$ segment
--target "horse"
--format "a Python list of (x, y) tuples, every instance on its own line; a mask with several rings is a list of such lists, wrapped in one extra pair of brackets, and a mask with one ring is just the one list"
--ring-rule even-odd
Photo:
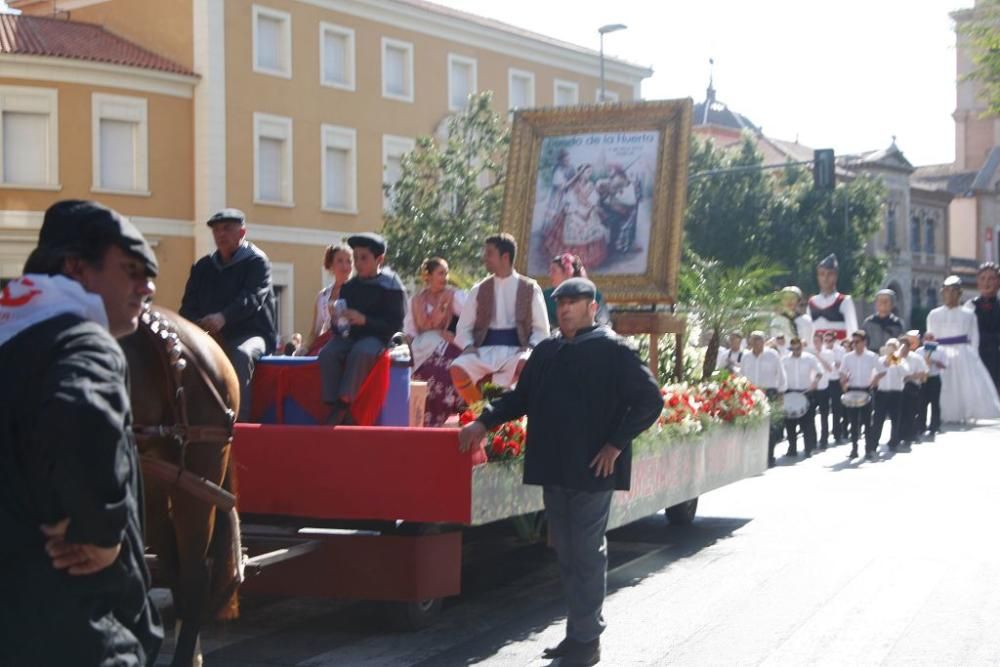
[(242, 580), (242, 551), (239, 538), (239, 521), (235, 509), (235, 480), (230, 448), (240, 395), (237, 377), (224, 351), (214, 339), (195, 325), (165, 308), (149, 307), (141, 314), (138, 331), (120, 340), (128, 362), (134, 431), (141, 457), (145, 493), (146, 545), (156, 558), (156, 572), (172, 591), (178, 629), (173, 666), (200, 664), (198, 635), (204, 619), (231, 620), (238, 616), (238, 587)]

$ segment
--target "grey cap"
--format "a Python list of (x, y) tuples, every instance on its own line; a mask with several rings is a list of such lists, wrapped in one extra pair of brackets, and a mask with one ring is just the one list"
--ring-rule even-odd
[(822, 268), (837, 271), (839, 270), (839, 263), (837, 258), (835, 254), (832, 253), (819, 262), (817, 268)]
[(888, 296), (894, 301), (896, 300), (897, 296), (894, 290), (886, 288), (887, 289), (880, 289), (875, 295), (876, 299), (879, 296)]
[(158, 263), (154, 253), (139, 230), (123, 215), (94, 201), (80, 200), (66, 200), (55, 203), (46, 210), (39, 234), (38, 250), (79, 250), (103, 244), (114, 244), (138, 258), (145, 264), (147, 274), (155, 277), (158, 273)]
[(224, 208), (211, 216), (207, 222), (207, 225), (211, 227), (215, 224), (223, 222), (237, 222), (244, 226), (246, 222), (246, 217), (244, 212), (235, 208)]
[(594, 283), (587, 278), (576, 277), (565, 280), (552, 292), (552, 299), (567, 298), (587, 298), (593, 301), (596, 297), (596, 287)]
[(355, 234), (347, 238), (347, 243), (351, 248), (355, 248), (359, 247), (368, 248), (376, 257), (384, 255), (387, 250), (387, 244), (383, 236), (373, 232), (362, 232), (364, 233)]
[(961, 288), (962, 286), (961, 278), (956, 275), (950, 275), (943, 280), (942, 287), (948, 287)]

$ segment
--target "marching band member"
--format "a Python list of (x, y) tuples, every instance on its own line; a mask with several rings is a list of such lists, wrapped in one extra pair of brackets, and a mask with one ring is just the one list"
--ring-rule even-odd
[(804, 452), (806, 459), (811, 456), (816, 444), (815, 415), (814, 411), (815, 405), (814, 398), (820, 377), (824, 374), (815, 356), (803, 351), (802, 341), (797, 336), (790, 339), (790, 354), (781, 361), (787, 382), (786, 401), (789, 393), (795, 392), (805, 395), (807, 402), (806, 414), (796, 417), (789, 417), (787, 411), (784, 422), (788, 443), (787, 457), (797, 456), (797, 431), (802, 430), (804, 442)]
[(879, 358), (874, 381), (875, 385), (874, 408), (872, 426), (867, 436), (866, 459), (874, 460), (886, 417), (892, 422), (888, 447), (891, 452), (896, 452), (901, 439), (900, 431), (902, 408), (902, 392), (908, 368), (898, 355), (899, 341), (893, 338), (888, 340), (883, 348), (884, 355)]
[[(852, 345), (851, 352), (845, 355), (841, 366), (840, 381), (843, 392), (864, 392), (870, 395), (878, 363), (878, 356), (866, 348), (866, 333), (862, 330), (857, 330), (851, 335)], [(852, 448), (848, 459), (858, 458), (858, 442), (863, 425), (869, 441), (872, 408), (870, 400), (859, 406), (845, 406), (844, 411), (846, 421), (849, 428)], [(869, 452), (869, 446), (866, 441), (866, 455), (873, 457), (875, 452)]]
[(922, 386), (927, 379), (929, 368), (923, 357), (914, 351), (919, 347), (920, 336), (918, 331), (912, 330), (907, 332), (901, 342), (899, 356), (908, 369), (903, 390), (901, 425), (900, 433), (903, 443), (909, 445), (918, 439), (924, 429), (918, 425), (922, 402)]
[[(824, 334), (816, 332), (813, 337), (813, 345), (811, 352), (816, 358), (820, 366), (820, 373), (814, 394), (815, 404), (819, 411), (820, 417), (820, 433), (818, 441), (819, 450), (825, 449), (828, 444), (830, 434), (831, 386), (840, 386), (836, 379), (839, 371), (835, 353), (824, 344)], [(839, 403), (839, 392), (835, 398)]]
[(808, 302), (808, 311), (814, 330), (823, 332), (832, 331), (838, 340), (846, 339), (848, 334), (858, 330), (857, 315), (851, 296), (837, 292), (837, 284), (839, 265), (835, 254), (830, 254), (817, 265), (817, 277), (820, 293), (810, 298)]
[[(921, 405), (920, 414), (918, 420), (918, 429), (920, 433), (927, 432), (931, 439), (935, 437), (941, 426), (941, 411), (940, 407), (941, 387), (941, 370), (947, 367), (947, 356), (944, 350), (939, 348), (933, 333), (925, 332), (922, 346), (916, 351), (924, 360), (928, 368), (927, 378), (922, 388)], [(930, 421), (928, 424), (928, 412), (930, 412)]]
[[(770, 402), (773, 410), (778, 409), (776, 404), (778, 395), (785, 392), (787, 385), (787, 379), (778, 353), (773, 349), (765, 347), (765, 335), (763, 331), (755, 330), (749, 336), (749, 350), (743, 354), (741, 372), (753, 385), (765, 392)], [(768, 463), (769, 467), (774, 465), (774, 447), (781, 438), (783, 422), (772, 418), (769, 439), (769, 448)]]
[(867, 334), (867, 344), (871, 350), (881, 350), (890, 338), (900, 339), (905, 329), (903, 321), (892, 311), (896, 301), (896, 293), (890, 289), (882, 289), (876, 293), (874, 301), (875, 313), (867, 317), (863, 322), (861, 327)]
[(946, 422), (963, 422), (975, 419), (987, 419), (1000, 417), (1000, 399), (997, 394), (997, 390), (978, 354), (979, 334), (975, 313), (960, 306), (961, 282), (960, 277), (952, 275), (944, 280), (941, 293), (944, 304), (932, 310), (927, 317), (927, 331), (933, 333), (938, 343), (946, 352), (948, 361), (947, 368), (942, 369), (942, 393), (941, 400), (942, 420)]
[(736, 330), (728, 334), (728, 347), (720, 348), (717, 358), (715, 369), (720, 370), (724, 369), (734, 373), (739, 372), (740, 362), (745, 351), (742, 345), (742, 334)]

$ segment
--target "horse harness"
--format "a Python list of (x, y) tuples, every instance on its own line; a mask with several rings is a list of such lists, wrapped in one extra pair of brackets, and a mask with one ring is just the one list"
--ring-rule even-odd
[(133, 424), (132, 429), (137, 441), (147, 441), (154, 438), (171, 437), (180, 447), (180, 465), (175, 465), (144, 454), (141, 458), (143, 471), (225, 511), (229, 511), (235, 504), (235, 496), (218, 485), (185, 469), (186, 446), (193, 443), (229, 445), (232, 441), (236, 414), (226, 403), (200, 363), (193, 359), (191, 365), (217, 405), (228, 420), (227, 426), (190, 424), (187, 395), (183, 383), (183, 372), (188, 366), (188, 360), (183, 357), (184, 346), (174, 325), (168, 318), (147, 306), (140, 318), (139, 332), (151, 340), (164, 371), (167, 382), (174, 424), (153, 425)]

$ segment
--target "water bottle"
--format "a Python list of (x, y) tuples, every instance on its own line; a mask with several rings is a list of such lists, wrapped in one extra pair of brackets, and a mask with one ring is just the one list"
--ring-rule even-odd
[(336, 299), (334, 303), (334, 317), (338, 334), (342, 337), (347, 337), (350, 330), (350, 323), (344, 314), (347, 309), (346, 299), (340, 299)]

